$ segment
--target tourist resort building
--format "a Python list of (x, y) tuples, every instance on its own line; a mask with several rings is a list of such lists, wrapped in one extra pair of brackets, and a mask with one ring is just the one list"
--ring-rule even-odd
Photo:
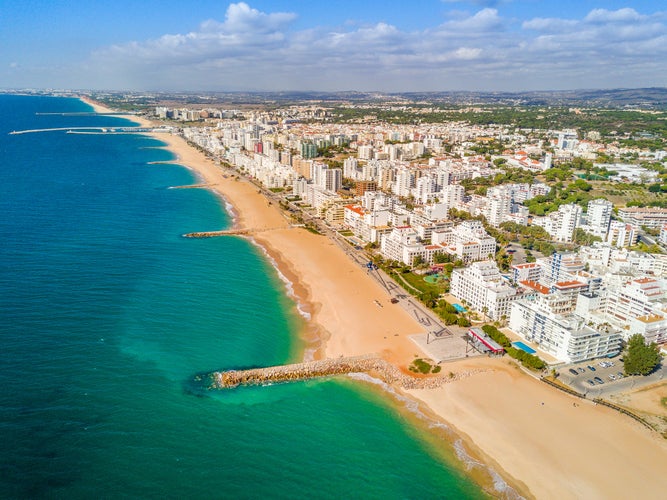
[(521, 296), (522, 292), (508, 283), (501, 275), (495, 261), (486, 260), (472, 263), (469, 267), (456, 269), (452, 272), (450, 293), (473, 309), (494, 320), (499, 320), (509, 317), (511, 303)]
[(535, 343), (542, 350), (565, 362), (575, 362), (619, 353), (621, 345), (621, 336), (616, 329), (600, 326), (597, 329), (582, 316), (575, 313), (579, 299), (587, 293), (587, 285), (576, 281), (555, 283), (551, 288), (532, 281), (525, 281), (520, 284), (536, 293), (528, 294), (513, 303), (509, 321), (509, 328), (527, 341)]

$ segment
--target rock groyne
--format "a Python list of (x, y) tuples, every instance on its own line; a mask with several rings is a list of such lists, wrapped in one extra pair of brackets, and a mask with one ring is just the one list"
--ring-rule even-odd
[(435, 388), (446, 382), (458, 379), (458, 376), (434, 376), (422, 377), (412, 376), (404, 373), (397, 367), (380, 358), (373, 356), (362, 356), (358, 357), (344, 357), (292, 364), (244, 370), (233, 370), (211, 373), (211, 389), (222, 389), (233, 388), (243, 385), (263, 385), (354, 373), (366, 373), (381, 379), (388, 384), (395, 384), (407, 389)]

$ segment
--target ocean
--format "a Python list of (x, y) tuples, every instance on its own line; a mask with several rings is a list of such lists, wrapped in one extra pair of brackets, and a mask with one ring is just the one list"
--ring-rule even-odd
[(185, 239), (183, 233), (226, 228), (232, 223), (223, 203), (206, 189), (169, 189), (197, 182), (192, 173), (180, 165), (153, 163), (174, 159), (158, 140), (136, 134), (68, 134), (63, 131), (9, 135), (10, 131), (75, 126), (129, 126), (123, 118), (50, 114), (90, 111), (89, 106), (74, 98), (0, 95), (0, 149), (2, 172), (0, 187), (0, 456), (0, 498), (482, 498), (485, 493), (413, 421), (397, 403), (367, 383), (341, 378), (212, 392), (198, 387), (194, 376), (208, 371), (300, 361), (304, 347), (296, 337), (303, 321), (279, 276), (256, 247), (243, 238)]

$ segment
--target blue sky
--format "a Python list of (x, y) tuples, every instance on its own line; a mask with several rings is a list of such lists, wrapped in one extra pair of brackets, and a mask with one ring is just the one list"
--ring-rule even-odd
[(0, 86), (7, 88), (50, 88), (143, 90), (365, 90), (394, 91), (479, 90), (502, 91), (667, 86), (667, 6), (655, 1), (423, 0), (400, 1), (328, 0), (261, 0), (242, 2), (202, 0), (115, 0), (111, 2), (91, 0), (0, 0)]

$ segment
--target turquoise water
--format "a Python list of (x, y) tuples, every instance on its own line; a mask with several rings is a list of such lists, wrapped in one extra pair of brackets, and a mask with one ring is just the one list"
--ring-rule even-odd
[(182, 233), (227, 227), (230, 221), (218, 199), (203, 189), (167, 189), (196, 181), (190, 172), (180, 166), (148, 163), (172, 158), (155, 140), (137, 135), (81, 135), (56, 132), (8, 136), (10, 130), (71, 126), (127, 126), (126, 120), (108, 117), (38, 116), (35, 112), (76, 112), (90, 109), (76, 99), (0, 95), (0, 149), (3, 181), (0, 185), (0, 366), (0, 497), (5, 498), (262, 498), (480, 498), (480, 488), (442, 461), (380, 394), (348, 379), (316, 381), (202, 394), (192, 382), (194, 374), (224, 368), (258, 366), (298, 360), (302, 347), (292, 338), (302, 323), (275, 272), (252, 245), (240, 238), (184, 239)]
[(513, 346), (526, 352), (530, 354), (532, 354), (536, 353), (536, 351), (522, 342), (518, 341), (512, 343)]

